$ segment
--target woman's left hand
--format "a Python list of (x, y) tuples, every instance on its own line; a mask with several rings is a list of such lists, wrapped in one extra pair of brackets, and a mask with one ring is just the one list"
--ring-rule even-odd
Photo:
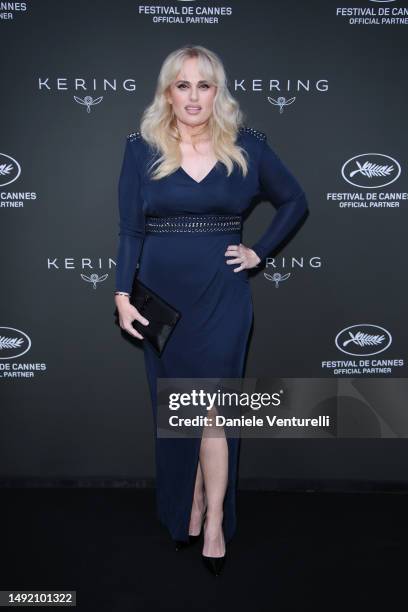
[(233, 269), (233, 272), (239, 272), (245, 269), (253, 268), (257, 266), (261, 260), (257, 254), (251, 249), (241, 243), (238, 245), (228, 245), (227, 250), (225, 253), (225, 256), (234, 257), (234, 259), (230, 259), (225, 262), (229, 265), (237, 263), (242, 264), (238, 267)]

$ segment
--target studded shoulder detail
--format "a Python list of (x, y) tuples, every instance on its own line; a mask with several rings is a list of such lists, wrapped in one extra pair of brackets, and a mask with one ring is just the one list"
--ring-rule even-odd
[(251, 135), (261, 141), (267, 140), (266, 139), (266, 134), (263, 132), (250, 127), (244, 126), (239, 129), (240, 133), (245, 133)]
[(133, 141), (141, 138), (141, 135), (139, 131), (135, 131), (137, 132), (130, 133), (127, 137), (130, 142), (134, 142)]

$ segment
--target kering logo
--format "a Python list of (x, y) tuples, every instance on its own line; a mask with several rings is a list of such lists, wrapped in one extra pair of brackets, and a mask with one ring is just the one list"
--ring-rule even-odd
[[(369, 324), (360, 324), (347, 327), (338, 333), (335, 339), (335, 344), (339, 350), (347, 354), (355, 356), (365, 356), (374, 355), (383, 352), (391, 345), (392, 339), (391, 334), (385, 329), (377, 325)], [(373, 347), (377, 347), (379, 350), (373, 350)]]
[(288, 99), (283, 96), (281, 96), (276, 99), (269, 97), (267, 98), (269, 102), (273, 105), (278, 106), (280, 114), (283, 113), (284, 107), (293, 104), (297, 97), (293, 97)]
[[(249, 92), (247, 91), (260, 92), (266, 90), (270, 92), (288, 93), (295, 92), (308, 92), (313, 91), (324, 92), (328, 91), (328, 79), (313, 80), (289, 79), (284, 80), (272, 79), (265, 80), (263, 79), (238, 79), (237, 77), (234, 81), (234, 91)], [(270, 102), (279, 106), (278, 102), (279, 98), (268, 98)], [(293, 98), (288, 100), (282, 97), (280, 104), (292, 102)]]
[(28, 352), (31, 346), (31, 341), (28, 335), (18, 329), (10, 327), (0, 327), (0, 359), (6, 360), (9, 359), (14, 359), (23, 355)]
[(103, 78), (100, 84), (96, 78), (86, 80), (82, 78), (72, 78), (70, 82), (66, 77), (56, 78), (55, 82), (51, 82), (49, 77), (43, 79), (39, 77), (38, 82), (38, 86), (39, 90), (44, 90), (51, 91), (55, 90), (60, 91), (78, 90), (85, 91), (91, 90), (96, 91), (99, 89), (106, 91), (110, 90), (116, 92), (120, 89), (127, 91), (136, 91), (136, 84), (135, 79), (125, 79), (119, 86), (116, 78), (110, 80)]
[(300, 268), (304, 268), (308, 267), (313, 268), (321, 268), (322, 264), (320, 256), (311, 256), (308, 258), (303, 256), (297, 257), (293, 256), (289, 257), (283, 256), (281, 257), (266, 257), (267, 267), (291, 269)]
[(76, 259), (72, 257), (59, 258), (59, 257), (52, 258), (48, 257), (47, 260), (47, 269), (50, 270), (63, 272), (67, 270), (77, 270), (82, 280), (86, 282), (88, 286), (91, 286), (94, 290), (109, 277), (109, 273), (102, 273), (102, 269), (106, 269), (110, 270), (117, 266), (114, 261), (110, 258), (105, 259), (100, 257), (93, 258), (85, 257)]
[(81, 278), (85, 281), (92, 284), (94, 290), (97, 288), (97, 284), (102, 282), (107, 279), (109, 275), (105, 274), (100, 276), (96, 273), (92, 273), (90, 276), (84, 275), (86, 274), (81, 274)]
[(0, 153), (0, 187), (5, 186), (17, 180), (21, 173), (21, 166), (15, 159), (8, 155)]
[(374, 189), (386, 186), (392, 183), (398, 179), (401, 173), (401, 167), (397, 160), (387, 155), (378, 153), (361, 154), (351, 158), (344, 163), (341, 170), (341, 174), (346, 181), (352, 185), (362, 188), (369, 188)]
[(88, 113), (92, 112), (91, 111), (91, 106), (97, 105), (98, 104), (103, 100), (103, 96), (94, 99), (90, 96), (86, 96), (82, 99), (76, 96), (74, 96), (74, 100), (78, 103), (85, 106)]
[(91, 78), (91, 79), (58, 77), (54, 80), (49, 78), (44, 78), (38, 77), (38, 90), (51, 92), (56, 91), (68, 92), (73, 91), (77, 92), (82, 91), (87, 95), (82, 96), (73, 95), (74, 101), (86, 108), (87, 113), (90, 113), (92, 107), (99, 104), (103, 101), (104, 97), (102, 96), (95, 97), (89, 94), (90, 91), (95, 92), (101, 90), (105, 92), (111, 92), (116, 93), (120, 91), (133, 92), (136, 90), (136, 80), (130, 78), (119, 81), (115, 78), (110, 79), (102, 78), (103, 79)]
[(275, 283), (275, 288), (279, 288), (279, 283), (288, 279), (291, 275), (291, 273), (288, 273), (283, 275), (279, 272), (276, 272), (271, 275), (264, 272), (264, 276), (266, 279)]
[(296, 256), (288, 257), (284, 256), (279, 258), (274, 258), (266, 257), (266, 268), (272, 267), (273, 268), (279, 268), (285, 270), (285, 272), (281, 272), (278, 270), (269, 272), (264, 272), (263, 275), (267, 280), (273, 283), (275, 288), (279, 288), (279, 283), (286, 281), (293, 275), (292, 272), (286, 272), (287, 268), (293, 270), (298, 268), (302, 269), (309, 268), (322, 268), (322, 263), (321, 258), (317, 256), (313, 256), (308, 258), (302, 257), (294, 257)]
[(284, 80), (272, 79), (267, 80), (259, 79), (243, 79), (234, 79), (234, 91), (239, 92), (261, 92), (265, 91), (274, 93), (277, 92), (277, 96), (267, 96), (267, 100), (272, 107), (279, 109), (279, 113), (282, 114), (285, 108), (293, 106), (297, 98), (294, 95), (287, 97), (284, 93), (292, 94), (294, 92), (327, 92), (329, 87), (327, 79), (312, 80), (308, 79), (303, 80), (299, 79), (282, 79)]

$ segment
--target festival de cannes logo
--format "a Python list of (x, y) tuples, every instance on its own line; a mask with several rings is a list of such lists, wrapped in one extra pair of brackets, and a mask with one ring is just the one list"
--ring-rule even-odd
[(395, 0), (368, 0), (365, 3), (361, 0), (357, 3), (361, 6), (357, 6), (353, 2), (351, 6), (344, 6), (344, 2), (341, 6), (337, 6), (335, 10), (336, 17), (345, 18), (349, 25), (368, 26), (401, 26), (408, 25), (407, 17), (408, 11), (407, 6), (394, 6)]
[(21, 172), (21, 166), (15, 159), (8, 155), (0, 153), (0, 186), (5, 186), (15, 181), (20, 176)]
[(347, 327), (338, 333), (335, 339), (335, 344), (339, 350), (347, 354), (355, 356), (365, 356), (374, 355), (383, 352), (391, 345), (392, 339), (391, 334), (385, 329), (377, 325), (367, 324), (360, 324)]
[(0, 327), (0, 359), (13, 359), (24, 355), (31, 348), (31, 341), (28, 335), (19, 329), (8, 327)]
[(386, 186), (392, 183), (398, 179), (401, 173), (401, 167), (397, 160), (387, 155), (376, 153), (366, 153), (355, 156), (346, 161), (342, 167), (341, 172), (343, 177), (348, 183), (357, 187), (374, 189)]

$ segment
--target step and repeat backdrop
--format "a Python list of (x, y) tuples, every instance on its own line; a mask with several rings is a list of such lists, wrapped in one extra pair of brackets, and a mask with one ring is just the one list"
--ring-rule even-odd
[[(265, 267), (250, 276), (255, 316), (246, 363), (246, 375), (265, 389), (286, 380), (306, 394), (314, 412), (331, 414), (336, 424), (302, 436), (280, 431), (271, 439), (243, 439), (240, 476), (242, 486), (252, 478), (271, 486), (288, 481), (341, 482), (406, 482), (408, 476), (407, 349), (406, 237), (408, 217), (406, 78), (408, 3), (397, 0), (274, 0), (264, 1), (180, 0), (151, 2), (94, 0), (35, 0), (23, 2), (0, 2), (0, 27), (3, 51), (1, 144), (0, 151), (1, 285), (0, 359), (1, 419), (0, 479), (75, 480), (79, 479), (136, 480), (141, 486), (154, 478), (153, 421), (141, 343), (118, 328), (114, 315), (114, 285), (119, 226), (117, 188), (127, 134), (138, 130), (143, 109), (152, 101), (160, 66), (170, 52), (187, 44), (200, 44), (217, 53), (225, 64), (230, 90), (241, 106), (247, 126), (266, 133), (270, 145), (302, 184), (309, 202), (310, 214), (295, 237), (269, 258)], [(252, 245), (274, 217), (273, 202), (259, 202), (245, 221), (242, 243)]]

